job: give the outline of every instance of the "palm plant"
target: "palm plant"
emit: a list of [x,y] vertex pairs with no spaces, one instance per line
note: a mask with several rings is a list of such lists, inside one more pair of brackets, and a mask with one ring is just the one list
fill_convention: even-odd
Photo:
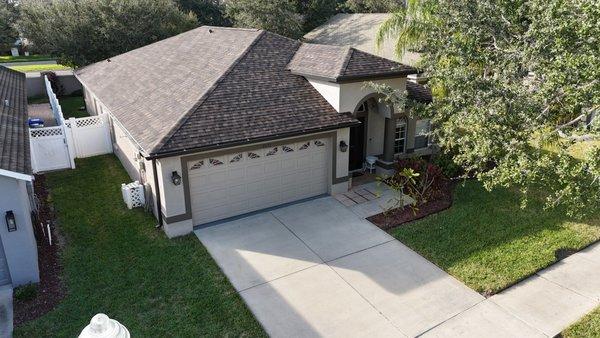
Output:
[[386,39],[395,39],[395,53],[400,59],[407,50],[418,50],[422,48],[425,40],[428,25],[432,23],[432,13],[433,5],[432,1],[426,0],[406,0],[405,5],[393,14],[380,26],[376,36],[376,47],[380,49]]

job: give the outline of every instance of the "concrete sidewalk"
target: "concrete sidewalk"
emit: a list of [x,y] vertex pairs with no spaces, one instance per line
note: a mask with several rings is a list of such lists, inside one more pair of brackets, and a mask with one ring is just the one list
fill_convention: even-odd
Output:
[[[596,307],[600,305],[600,242],[561,261],[506,290],[478,304],[474,307],[437,326],[423,335],[427,337],[508,337],[512,336],[527,337],[553,337]],[[521,323],[525,323],[533,330],[513,332],[509,328]]]

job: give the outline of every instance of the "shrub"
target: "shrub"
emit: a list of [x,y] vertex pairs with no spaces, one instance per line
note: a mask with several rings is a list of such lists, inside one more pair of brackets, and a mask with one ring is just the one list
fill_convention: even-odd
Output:
[[443,174],[447,177],[451,178],[455,178],[463,174],[463,170],[461,166],[460,166],[454,162],[452,154],[443,151],[437,154],[432,157],[432,162],[442,170]]
[[444,193],[444,187],[447,182],[447,178],[439,167],[433,163],[424,160],[420,158],[412,158],[410,159],[402,159],[397,162],[396,168],[396,172],[389,180],[390,185],[393,189],[398,190],[411,197],[415,200],[415,205],[418,206],[434,199],[442,197]]
[[47,76],[48,79],[51,85],[52,89],[57,97],[62,97],[65,93],[65,91],[64,87],[60,82],[59,78],[56,74],[56,73],[51,71],[41,72],[41,76]]

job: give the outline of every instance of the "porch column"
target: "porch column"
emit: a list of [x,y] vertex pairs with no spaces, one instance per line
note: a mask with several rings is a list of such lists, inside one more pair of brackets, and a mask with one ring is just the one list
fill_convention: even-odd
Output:
[[390,118],[385,118],[384,141],[384,149],[383,160],[387,162],[392,162],[394,159],[394,154],[395,136],[397,117],[392,114]]

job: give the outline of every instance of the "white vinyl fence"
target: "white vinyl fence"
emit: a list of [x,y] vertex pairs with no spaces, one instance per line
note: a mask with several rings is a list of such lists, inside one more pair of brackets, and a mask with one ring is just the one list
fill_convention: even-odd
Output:
[[90,117],[64,119],[59,102],[52,90],[47,77],[45,78],[46,87],[53,113],[58,125],[54,127],[34,128],[29,128],[30,140],[30,148],[32,168],[35,173],[64,169],[75,169],[74,159],[87,157],[110,153],[113,151],[110,133],[108,114],[104,114]]

